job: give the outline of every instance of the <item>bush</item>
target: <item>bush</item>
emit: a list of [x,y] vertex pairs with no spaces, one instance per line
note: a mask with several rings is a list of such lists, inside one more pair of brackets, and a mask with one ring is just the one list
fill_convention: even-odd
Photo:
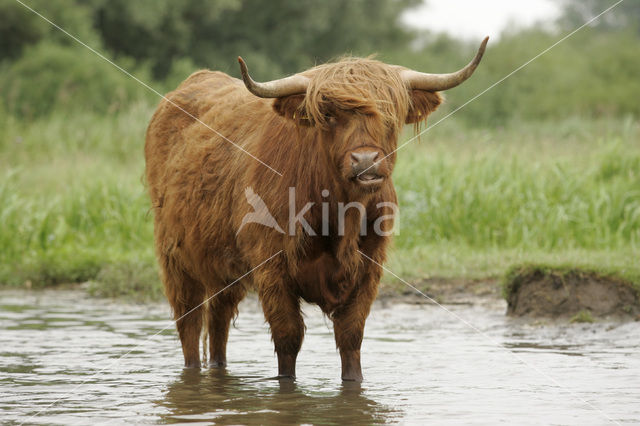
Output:
[[[65,46],[43,42],[27,49],[21,58],[6,66],[0,81],[0,88],[7,111],[18,116],[29,118],[45,115],[55,110],[62,110],[70,112],[90,110],[99,113],[112,113],[126,108],[134,101],[155,96],[137,82],[116,69],[110,64],[86,49],[74,46]],[[142,81],[149,81],[149,74],[139,67],[135,72]],[[130,68],[130,61],[120,60],[124,69]]]
[[[457,116],[467,124],[478,126],[505,125],[514,120],[529,121],[552,120],[556,121],[573,116],[593,117],[640,116],[640,80],[637,75],[640,64],[640,44],[636,35],[626,31],[606,33],[591,29],[584,29],[548,51],[467,105]],[[439,117],[461,106],[535,57],[561,39],[564,34],[539,28],[531,28],[505,34],[498,40],[490,40],[484,58],[472,78],[460,86],[446,92],[446,102],[430,122],[435,122]],[[381,59],[425,72],[440,73],[453,71],[465,65],[474,55],[480,40],[467,43],[444,36],[425,36],[425,44],[417,51],[406,50],[382,55]]]
[[[13,59],[20,56],[26,47],[44,40],[58,44],[67,45],[72,45],[76,43],[73,39],[15,0],[0,0],[0,52],[0,60]],[[99,48],[101,43],[100,35],[93,29],[91,5],[87,1],[67,0],[28,0],[27,5],[34,10],[79,39],[95,48]]]

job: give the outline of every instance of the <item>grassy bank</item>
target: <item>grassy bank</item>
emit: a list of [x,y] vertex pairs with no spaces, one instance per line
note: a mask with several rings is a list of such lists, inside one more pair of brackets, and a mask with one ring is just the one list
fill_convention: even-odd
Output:
[[[531,262],[638,271],[640,249],[640,125],[632,120],[586,120],[574,118],[557,123],[523,123],[497,129],[464,129],[451,120],[437,126],[400,151],[394,178],[401,205],[400,233],[396,237],[388,268],[407,280],[428,277],[493,277],[501,275],[514,263]],[[108,115],[87,112],[71,115],[55,115],[28,122],[6,117],[0,118],[0,252],[0,282],[14,287],[23,285],[44,286],[66,282],[89,281],[92,292],[102,295],[127,294],[155,298],[162,292],[156,275],[152,244],[152,220],[142,179],[144,130],[154,107],[143,102],[124,113]],[[388,286],[400,285],[389,273],[384,280]]]
[[14,286],[30,282],[34,287],[93,280],[91,289],[100,294],[147,293],[153,297],[161,294],[155,269],[152,241],[152,225],[148,200],[142,181],[144,167],[143,150],[144,130],[154,107],[141,103],[126,113],[115,116],[99,116],[89,112],[72,115],[57,115],[30,122],[5,119],[1,124],[4,137],[1,142],[0,169],[3,175],[0,184],[0,217],[2,221],[0,236],[0,282]]
[[394,175],[401,206],[401,228],[396,240],[391,264],[402,277],[416,278],[426,275],[449,277],[463,276],[476,277],[502,275],[511,264],[529,262],[590,268],[638,271],[640,254],[640,125],[632,120],[609,120],[591,121],[575,118],[556,123],[519,123],[506,128],[467,130],[445,122],[424,134],[421,141],[411,145],[402,152]]
[[598,269],[590,269],[586,267],[577,268],[572,265],[558,265],[551,266],[544,264],[520,264],[510,267],[504,276],[501,284],[503,297],[507,299],[517,293],[521,285],[532,280],[557,279],[560,281],[567,279],[576,279],[583,282],[590,279],[602,281],[622,283],[631,287],[640,295],[640,276],[637,269],[607,269],[605,266]]

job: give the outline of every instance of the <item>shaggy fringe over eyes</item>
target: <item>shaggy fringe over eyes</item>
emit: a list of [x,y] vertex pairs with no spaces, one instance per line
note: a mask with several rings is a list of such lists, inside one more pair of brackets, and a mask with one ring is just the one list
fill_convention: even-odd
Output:
[[303,75],[308,75],[311,79],[305,98],[303,107],[309,120],[314,124],[326,129],[329,125],[328,120],[333,108],[356,111],[364,114],[378,116],[387,126],[401,127],[410,106],[411,99],[407,89],[398,72],[382,62],[368,58],[356,58],[346,57],[335,63],[321,65],[304,72]]

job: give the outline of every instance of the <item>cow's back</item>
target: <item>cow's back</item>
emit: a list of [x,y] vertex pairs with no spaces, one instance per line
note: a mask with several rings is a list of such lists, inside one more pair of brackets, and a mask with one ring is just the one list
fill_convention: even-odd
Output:
[[246,116],[258,110],[270,111],[270,105],[248,93],[240,81],[220,72],[200,71],[193,74],[161,102],[152,118],[147,130],[145,147],[146,177],[155,218],[156,250],[161,261],[177,263],[195,278],[206,277],[214,271],[234,273],[239,269],[232,265],[239,257],[233,251],[236,236],[233,232],[233,194],[242,194],[246,170],[247,155],[242,149],[251,149],[258,136]]
[[203,119],[206,114],[216,107],[217,101],[223,98],[231,92],[241,90],[238,80],[234,79],[223,73],[202,70],[192,74],[175,90],[167,94],[160,103],[153,116],[147,129],[145,147],[146,175],[150,190],[153,204],[157,203],[159,195],[158,186],[162,184],[162,177],[171,156],[179,155],[175,148],[185,144],[185,130],[196,124],[203,130],[206,126],[197,122]]

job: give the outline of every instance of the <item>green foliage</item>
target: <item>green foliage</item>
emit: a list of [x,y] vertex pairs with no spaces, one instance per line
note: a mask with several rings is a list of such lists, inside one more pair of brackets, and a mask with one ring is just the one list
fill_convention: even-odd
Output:
[[[499,130],[467,129],[452,121],[433,130],[400,151],[394,178],[400,199],[401,214],[400,225],[389,268],[407,280],[427,276],[499,276],[510,263],[535,262],[597,265],[629,275],[637,272],[640,241],[639,174],[640,149],[635,142],[640,132],[637,121],[608,120],[592,122],[576,118],[555,124],[524,124]],[[145,128],[154,106],[140,104],[113,116],[84,111],[71,115],[60,113],[28,122],[0,115],[0,171],[0,283],[21,285],[28,280],[35,286],[90,280],[89,290],[96,295],[138,294],[145,299],[162,294],[153,253],[152,220],[142,178],[144,168],[142,150]]]
[[[222,0],[214,2],[155,0],[130,1],[122,0],[32,0],[29,5],[161,91],[171,90],[192,72],[202,67],[220,70],[238,76],[237,55],[243,55],[256,79],[278,78],[345,54],[367,56],[378,52],[380,59],[428,72],[448,72],[463,66],[475,52],[479,40],[470,43],[427,32],[418,33],[404,27],[400,21],[402,13],[419,4],[419,0],[312,0],[298,1]],[[625,1],[596,22],[553,48],[465,107],[461,116],[465,123],[477,126],[504,125],[515,120],[555,120],[576,115],[591,117],[629,115],[640,116],[640,47],[637,21],[633,19],[640,11],[637,5]],[[114,111],[142,96],[136,83],[86,50],[70,38],[15,1],[0,0],[0,55],[4,60],[0,66],[0,90],[8,113],[30,116],[45,114],[54,109],[94,108],[100,112]],[[472,78],[462,86],[447,92],[448,100],[441,113],[454,110],[508,75],[609,5],[606,0],[563,0],[565,13],[557,26],[512,30],[491,41],[482,64]]]
[[[43,0],[28,2],[36,10],[82,40],[95,47],[97,40],[116,57],[132,57],[140,63],[149,63],[156,78],[165,78],[171,71],[173,60],[189,58],[198,66],[237,71],[235,57],[244,55],[258,76],[272,78],[284,73],[293,73],[311,65],[316,61],[326,61],[331,57],[351,52],[365,55],[380,49],[391,49],[410,41],[410,32],[404,28],[399,19],[401,13],[410,7],[420,3],[416,0],[354,0],[347,2],[340,0],[307,0],[301,1],[277,0],[266,2],[259,0],[221,0],[210,2],[191,0],[141,0],[132,2],[125,0],[56,0],[48,3]],[[6,13],[0,32],[6,42],[0,43],[0,52],[9,57],[16,57],[25,46],[45,38],[49,39],[53,33],[46,23],[22,6],[10,0],[0,0],[0,10]],[[59,33],[54,35],[56,42],[65,35]]]
[[[596,118],[605,116],[612,117],[630,114],[636,117],[640,116],[640,78],[640,44],[636,35],[629,31],[604,33],[587,28],[561,43],[495,86],[464,108],[458,115],[465,123],[480,126],[505,125],[512,121],[525,121],[555,120],[577,115]],[[472,78],[459,87],[446,92],[447,99],[442,112],[453,111],[501,80],[558,41],[563,34],[534,28],[505,34],[498,41],[490,40],[484,59]],[[431,72],[449,72],[464,66],[473,55],[480,41],[473,44],[463,43],[445,36],[427,38],[428,42],[417,52],[400,51],[382,58],[388,61]]]
[[[111,113],[127,108],[135,101],[150,97],[145,88],[89,51],[43,42],[28,49],[22,57],[8,66],[0,80],[0,87],[7,110],[13,114],[25,117],[32,117],[50,113],[55,110],[71,112],[90,110],[100,113]],[[139,77],[146,79],[143,70],[138,70]]]
[[4,17],[0,21],[0,52],[2,52],[0,59],[14,58],[20,55],[25,45],[34,43],[42,37],[43,30],[40,22],[36,16],[31,16],[27,19],[23,18],[27,12],[25,8],[20,5],[16,2],[11,0],[0,0],[0,16]]
[[[511,263],[588,264],[636,275],[640,248],[640,133],[637,120],[640,115],[640,47],[636,15],[640,9],[632,2],[624,2],[600,21],[569,38],[469,104],[461,112],[400,152],[395,174],[402,211],[400,232],[391,255],[391,269],[407,279],[423,276],[497,276]],[[152,248],[152,229],[147,198],[142,187],[144,131],[158,97],[13,0],[0,0],[0,275],[1,283],[19,285],[30,279],[36,286],[90,280],[90,292],[103,295],[143,293],[153,297],[160,294]],[[478,44],[426,32],[416,33],[403,27],[399,17],[419,0],[310,0],[298,1],[222,0],[204,3],[193,0],[30,0],[25,3],[163,93],[171,90],[199,66],[238,74],[236,56],[243,55],[257,79],[277,78],[344,54],[365,56],[378,52],[381,60],[428,72],[447,72],[460,68],[473,56]],[[610,4],[603,0],[564,0],[565,14],[558,27],[517,29],[491,40],[481,66],[466,84],[447,92],[447,102],[429,121],[436,122],[521,66]]]
[[609,0],[560,0],[563,10],[560,20],[560,24],[567,29],[573,29],[579,26],[608,9],[615,5],[615,7],[603,15],[591,25],[601,30],[608,31],[614,31],[622,29],[633,29],[640,32],[640,4],[636,1],[623,1],[616,5],[617,2]]
[[81,282],[94,278],[105,265],[126,258],[132,253],[135,257],[145,256],[149,262],[152,258],[152,246],[145,246],[146,242],[151,241],[152,229],[147,215],[148,207],[146,196],[141,189],[127,189],[120,183],[118,176],[93,177],[85,170],[82,181],[65,183],[70,187],[55,194],[41,190],[35,191],[31,188],[17,188],[20,170],[12,176],[3,176],[4,182],[0,188],[0,214],[3,224],[0,241],[3,248],[0,252],[0,282],[17,285],[29,280],[39,285],[48,285],[66,282]]
[[[152,227],[147,196],[141,182],[143,163],[141,143],[152,109],[147,107],[131,109],[116,118],[86,111],[70,116],[58,114],[31,122],[24,122],[6,118],[0,121],[0,127],[5,135],[0,146],[0,221],[0,283],[20,285],[29,279],[36,286],[82,281],[115,275],[114,265],[122,264],[127,269],[136,261],[155,271],[152,241]],[[158,287],[157,274],[153,281],[147,273],[145,283],[149,288]]]
[[[77,43],[68,36],[19,3],[14,0],[0,0],[0,51],[0,61],[7,59],[16,59],[26,47],[44,40],[52,44],[71,45]],[[25,0],[24,3],[54,23],[86,43],[100,49],[100,36],[94,31],[92,23],[92,10],[86,2],[71,0]]]
[[157,300],[163,297],[164,293],[158,275],[156,264],[148,259],[122,259],[122,260],[104,265],[94,279],[89,281],[87,290],[92,296],[103,297],[126,297],[130,299],[141,301]]
[[[242,54],[258,78],[275,78],[287,74],[300,71],[311,66],[345,54],[366,56],[378,51],[389,50],[408,44],[411,39],[411,33],[401,25],[399,18],[401,13],[409,7],[418,3],[412,0],[354,0],[347,2],[335,0],[291,2],[287,0],[269,1],[268,10],[264,10],[265,3],[258,0],[244,0],[240,9],[223,13],[220,20],[221,25],[207,25],[194,51],[212,52],[205,57],[196,59],[196,63],[204,63],[209,58],[218,56],[218,64],[228,65],[222,69],[238,75],[237,63],[228,60]],[[212,45],[207,40],[224,40],[219,46]],[[255,9],[264,12],[256,14]]]
[[[578,247],[601,250],[630,245],[640,248],[640,147],[637,143],[640,130],[633,122],[616,125],[627,131],[601,129],[585,121],[582,131],[595,133],[585,141],[579,133],[574,141],[564,138],[561,126],[533,124],[516,126],[495,133],[484,130],[462,131],[448,135],[435,129],[427,137],[438,142],[432,146],[413,144],[400,154],[400,163],[394,174],[402,215],[401,232],[395,242],[398,247],[405,248],[443,242],[453,242],[481,249],[488,246],[548,250],[570,249]],[[549,146],[562,142],[561,146]]]
[[576,314],[572,317],[570,318],[569,322],[572,323],[592,323],[596,321],[594,319],[589,310],[581,310]]
[[[134,58],[139,61],[148,61],[152,66],[155,77],[165,77],[170,71],[173,60],[190,56],[195,53],[192,49],[202,25],[216,25],[221,13],[228,9],[238,9],[239,0],[224,0],[212,2],[205,2],[190,0],[177,1],[171,0],[144,0],[131,2],[126,0],[97,0],[92,3],[96,29],[101,35],[106,47],[119,56],[124,55]],[[213,39],[207,42],[217,44]]]

